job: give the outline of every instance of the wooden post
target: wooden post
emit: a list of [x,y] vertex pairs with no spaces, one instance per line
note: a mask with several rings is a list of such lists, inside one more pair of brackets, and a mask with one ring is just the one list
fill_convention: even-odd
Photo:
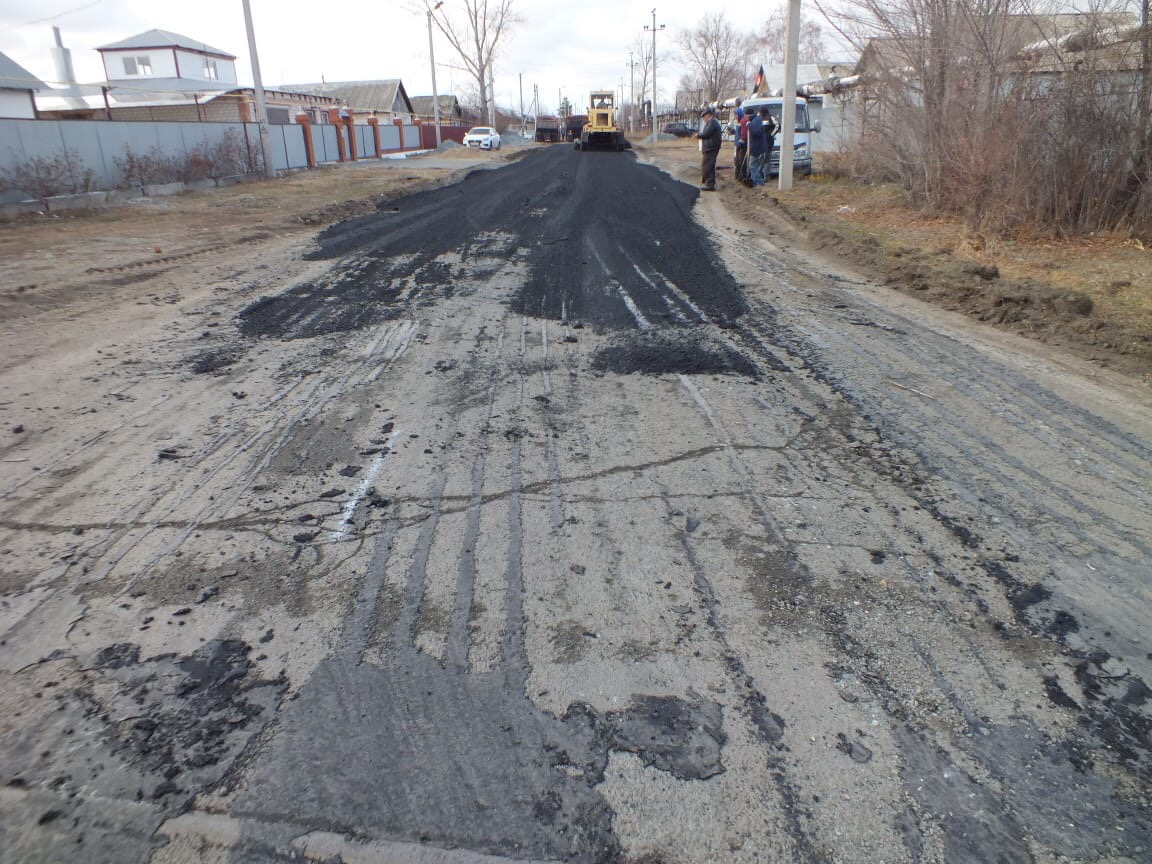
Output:
[[342,130],[343,126],[339,108],[328,108],[328,114],[329,120],[336,128],[337,134],[338,156],[338,161],[342,163],[347,161],[347,152]]
[[381,154],[381,140],[379,128],[379,119],[375,116],[367,118],[367,122],[372,129],[374,144],[375,158],[380,158]]
[[306,154],[307,168],[312,169],[316,167],[316,163],[314,149],[314,144],[312,134],[312,119],[310,114],[306,112],[299,112],[295,118],[297,123],[302,129]]

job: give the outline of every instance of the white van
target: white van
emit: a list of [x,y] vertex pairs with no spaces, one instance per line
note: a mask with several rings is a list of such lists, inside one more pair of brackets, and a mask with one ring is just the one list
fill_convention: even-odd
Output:
[[[810,175],[812,171],[812,147],[810,136],[819,132],[819,121],[813,121],[810,116],[807,101],[803,98],[797,97],[796,104],[793,174]],[[743,100],[742,107],[746,115],[751,110],[759,111],[760,106],[766,106],[779,125],[783,108],[783,97],[775,97],[749,97]],[[769,175],[774,176],[779,174],[781,134],[775,137],[770,162]]]

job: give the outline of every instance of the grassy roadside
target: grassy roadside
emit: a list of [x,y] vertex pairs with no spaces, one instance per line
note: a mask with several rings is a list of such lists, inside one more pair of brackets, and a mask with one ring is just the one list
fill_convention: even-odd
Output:
[[[837,256],[878,283],[995,326],[1031,337],[1152,385],[1152,251],[1133,239],[1111,236],[1090,236],[1065,239],[1033,236],[993,236],[967,231],[961,219],[945,215],[927,215],[911,206],[899,188],[871,186],[823,177],[797,178],[793,189],[783,193],[771,185],[752,190],[735,184],[730,170],[720,173],[720,192],[728,206],[745,219],[775,225],[785,219],[812,248]],[[693,183],[698,156],[691,142],[661,142],[656,149],[641,145],[637,151]],[[724,151],[721,159],[730,163],[731,150]]]

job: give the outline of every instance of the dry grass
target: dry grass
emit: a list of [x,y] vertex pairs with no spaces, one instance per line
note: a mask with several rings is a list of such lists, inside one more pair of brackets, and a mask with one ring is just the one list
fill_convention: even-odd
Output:
[[997,266],[1003,278],[1015,282],[1038,281],[1058,290],[1082,292],[1091,298],[1100,315],[1135,324],[1142,323],[1152,334],[1152,252],[1136,239],[1112,236],[1090,236],[1064,239],[1021,235],[1010,237],[968,232],[959,217],[925,214],[911,207],[899,189],[839,182],[816,181],[798,184],[795,190],[779,198],[783,203],[812,215],[842,220],[846,229],[857,235],[870,235],[882,241],[887,250],[900,252],[909,249],[946,250],[959,258]]
[[803,225],[817,244],[837,252],[892,287],[993,324],[1040,339],[1152,382],[1152,251],[1130,238],[1098,235],[1069,238],[1047,237],[1017,233],[1014,237],[968,231],[963,220],[952,215],[925,213],[911,206],[899,189],[816,177],[785,193],[775,191],[760,200]]

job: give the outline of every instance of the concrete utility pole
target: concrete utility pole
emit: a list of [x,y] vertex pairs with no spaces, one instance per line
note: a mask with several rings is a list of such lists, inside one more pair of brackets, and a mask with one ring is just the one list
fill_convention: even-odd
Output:
[[521,137],[526,137],[526,119],[524,111],[523,90],[522,73],[519,73],[519,91],[520,103],[521,125]]
[[[652,35],[652,75],[653,79],[651,112],[652,132],[651,137],[654,145],[657,141],[657,110],[656,106],[657,96],[656,69],[656,36],[657,30],[664,30],[666,26],[662,24],[657,27],[656,20],[656,11],[654,7],[651,12],[652,16],[652,26],[645,25],[643,29],[647,30],[651,29]],[[799,0],[795,0],[798,4]]]
[[490,98],[488,112],[489,119],[488,122],[494,129],[496,125],[496,112],[494,88],[494,69],[490,62],[489,69],[489,96]]
[[794,144],[796,108],[798,37],[799,32],[801,0],[789,0],[787,35],[785,51],[785,75],[781,116],[780,156],[778,189],[789,190],[793,187]]
[[274,164],[271,143],[266,101],[261,77],[249,0],[242,0],[253,75],[256,111],[264,163],[264,177],[275,178],[277,174]]
[[630,98],[629,121],[629,131],[635,133],[635,77],[634,72],[635,64],[633,56],[634,52],[630,50],[629,55],[630,79]]
[[443,0],[427,11],[427,19],[429,42],[429,51],[434,113],[434,120],[436,132],[435,136],[437,148],[442,144],[441,135],[441,119],[436,80],[436,67],[434,57],[432,19],[432,13],[442,5]]

